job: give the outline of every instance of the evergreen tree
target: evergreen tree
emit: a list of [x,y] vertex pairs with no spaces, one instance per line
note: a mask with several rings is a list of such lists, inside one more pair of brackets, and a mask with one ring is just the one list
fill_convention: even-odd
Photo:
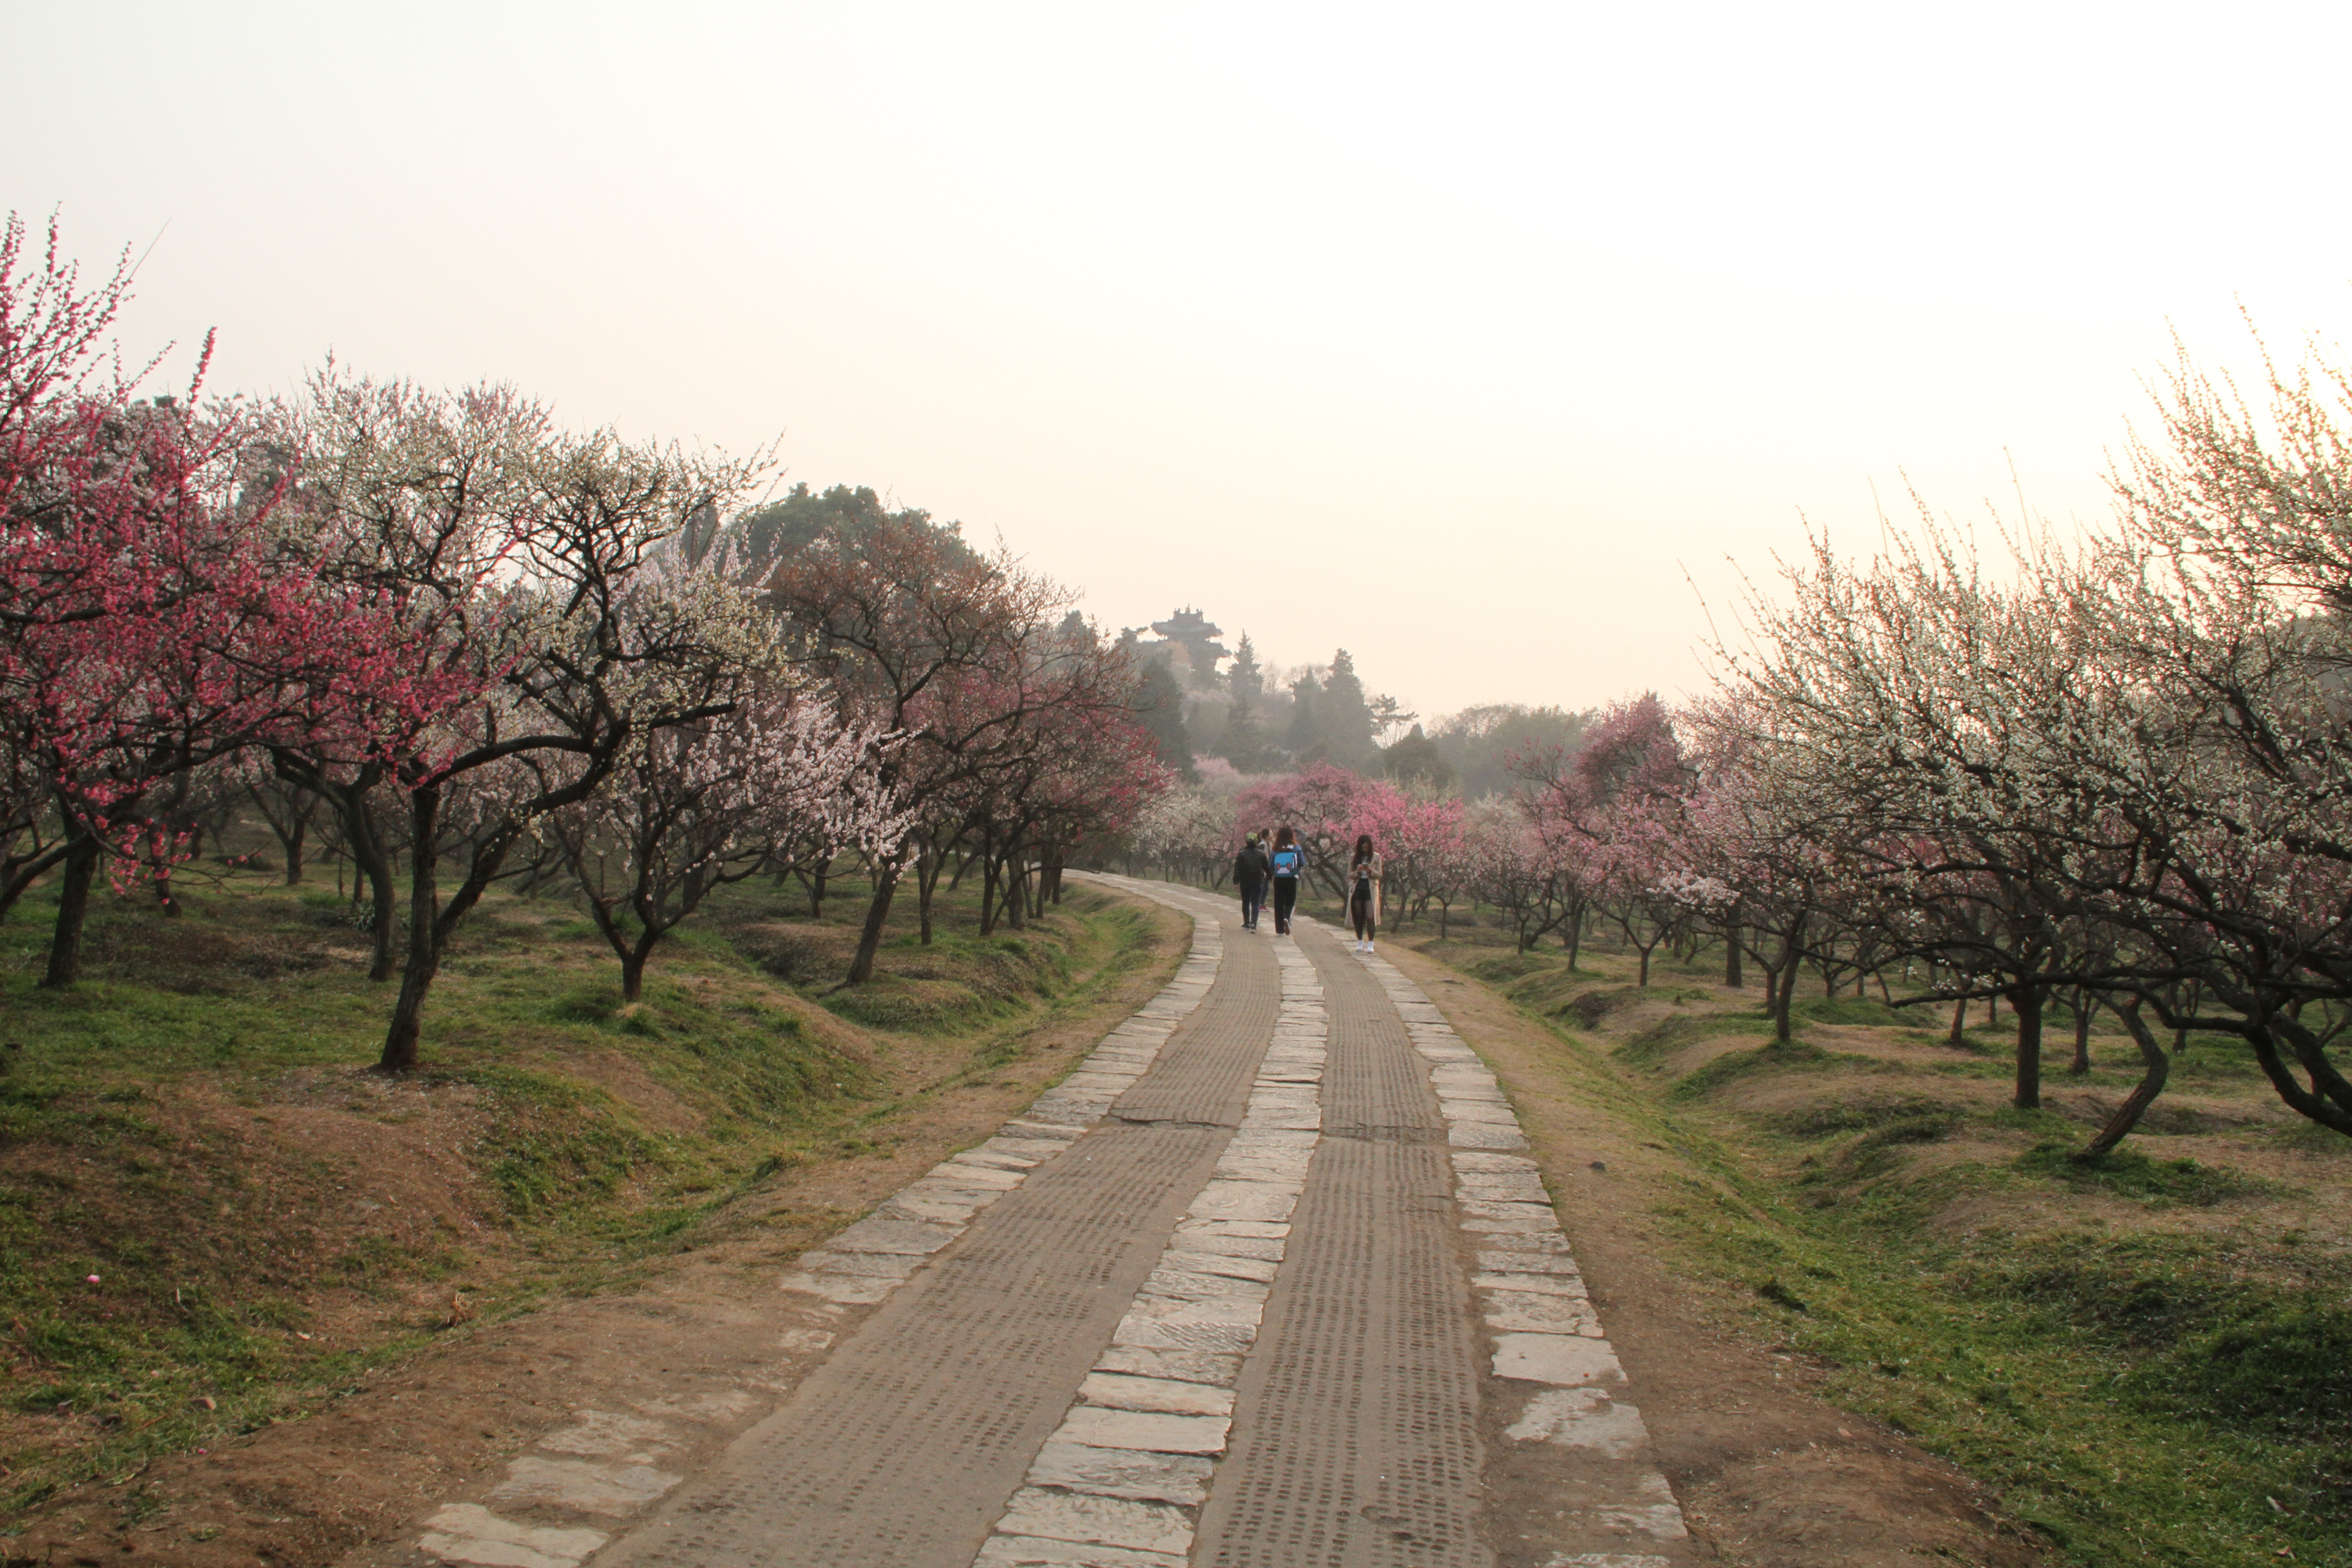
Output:
[[1244,773],[1263,772],[1265,763],[1265,742],[1256,710],[1236,706],[1230,712],[1222,742],[1222,752],[1236,770]]
[[1244,773],[1258,772],[1264,765],[1265,739],[1258,711],[1264,697],[1264,677],[1247,633],[1243,634],[1228,679],[1231,701],[1220,751],[1236,769]]
[[1469,802],[1510,791],[1517,782],[1507,761],[1515,753],[1557,752],[1564,759],[1575,755],[1591,715],[1554,707],[1531,708],[1516,704],[1493,704],[1467,709],[1435,722],[1431,739],[1458,776],[1463,799]]
[[1348,650],[1341,648],[1336,652],[1318,707],[1318,729],[1331,760],[1354,768],[1367,767],[1376,757],[1371,710]]
[[1137,702],[1137,722],[1156,740],[1160,761],[1188,782],[1198,782],[1192,764],[1191,742],[1182,718],[1183,692],[1163,659],[1150,658],[1142,660]]
[[1302,764],[1325,755],[1318,686],[1312,672],[1302,674],[1292,689],[1293,712],[1286,738],[1286,747],[1295,762]]
[[1420,724],[1415,723],[1409,733],[1381,752],[1381,772],[1402,786],[1419,788],[1440,794],[1451,791],[1456,781],[1455,772],[1435,742],[1427,737]]
[[970,552],[958,536],[959,523],[934,524],[928,511],[912,508],[891,512],[873,488],[836,485],[814,493],[806,483],[798,483],[777,501],[740,514],[720,533],[742,566],[756,569],[770,566],[829,532],[850,538],[870,531],[889,520],[930,527],[949,546],[951,558],[967,559]]
[[1244,708],[1254,710],[1260,705],[1264,695],[1264,672],[1255,657],[1253,641],[1245,631],[1240,640],[1228,678],[1229,686],[1237,710]]

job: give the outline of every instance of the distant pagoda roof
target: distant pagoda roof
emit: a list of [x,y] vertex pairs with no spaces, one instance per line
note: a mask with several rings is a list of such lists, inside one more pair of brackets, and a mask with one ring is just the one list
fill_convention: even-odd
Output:
[[1213,668],[1216,661],[1230,657],[1230,651],[1215,640],[1222,633],[1222,628],[1207,621],[1202,612],[1196,608],[1186,607],[1175,610],[1168,619],[1151,624],[1151,630],[1168,642],[1184,646],[1195,669]]

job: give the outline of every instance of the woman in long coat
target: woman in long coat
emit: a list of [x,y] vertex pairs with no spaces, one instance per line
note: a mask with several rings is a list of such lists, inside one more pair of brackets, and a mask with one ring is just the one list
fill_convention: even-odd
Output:
[[1374,847],[1372,837],[1367,834],[1358,838],[1348,876],[1348,901],[1349,916],[1356,934],[1356,951],[1370,952],[1374,951],[1374,940],[1381,906],[1382,859]]

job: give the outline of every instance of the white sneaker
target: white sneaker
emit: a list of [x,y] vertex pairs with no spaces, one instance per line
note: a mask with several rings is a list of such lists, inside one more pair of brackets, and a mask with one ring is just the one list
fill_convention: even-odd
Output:
[[1368,953],[1371,953],[1375,952],[1375,947],[1373,942],[1368,941],[1363,943],[1363,951]]

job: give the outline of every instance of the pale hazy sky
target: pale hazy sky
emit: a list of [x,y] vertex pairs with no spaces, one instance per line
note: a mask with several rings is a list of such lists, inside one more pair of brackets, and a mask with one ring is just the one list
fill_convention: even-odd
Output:
[[1685,569],[1719,603],[1743,563],[1800,542],[1800,510],[1862,546],[1907,475],[1944,510],[2009,499],[2011,456],[2034,505],[2060,519],[2104,511],[2100,473],[2178,329],[2218,362],[2242,358],[2240,299],[2276,339],[2352,332],[2352,236],[2342,85],[2352,6],[2314,5],[589,5],[1,3],[0,208],[63,216],[70,243],[93,263],[154,239],[125,336],[135,346],[221,331],[215,389],[289,390],[330,351],[356,368],[445,383],[504,378],[551,399],[566,419],[748,449],[778,436],[788,480],[865,483],[1009,543],[1117,626],[1192,602],[1285,664],[1350,647],[1369,681],[1434,714],[1486,700],[1592,703],[1639,688],[1695,689],[1704,620]]

